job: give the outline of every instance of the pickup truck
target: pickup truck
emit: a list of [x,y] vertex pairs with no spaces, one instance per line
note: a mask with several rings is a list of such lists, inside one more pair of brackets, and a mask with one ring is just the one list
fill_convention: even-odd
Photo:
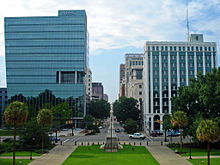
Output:
[[146,137],[146,136],[140,133],[133,133],[135,134],[131,134],[130,133],[129,138],[134,139],[145,139]]

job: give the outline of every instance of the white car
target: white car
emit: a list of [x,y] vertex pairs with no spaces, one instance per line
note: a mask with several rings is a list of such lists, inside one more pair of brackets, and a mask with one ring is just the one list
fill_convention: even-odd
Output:
[[133,133],[135,134],[130,134],[129,137],[133,139],[145,139],[146,137],[146,136],[140,133]]

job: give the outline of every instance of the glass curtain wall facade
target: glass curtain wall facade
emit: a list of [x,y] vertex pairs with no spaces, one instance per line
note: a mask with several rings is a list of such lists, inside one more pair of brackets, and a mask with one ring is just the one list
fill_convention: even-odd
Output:
[[199,71],[203,74],[212,70],[213,67],[217,67],[217,62],[216,43],[214,42],[192,41],[190,42],[146,42],[144,49],[144,68],[143,72],[144,76],[144,94],[145,92],[144,101],[144,113],[145,131],[162,129],[162,123],[157,121],[163,121],[164,114],[171,114],[172,107],[171,102],[171,97],[177,95],[176,91],[178,87],[188,85],[190,82],[190,78],[195,77]]
[[[9,98],[17,94],[21,94],[26,97],[35,97],[37,96],[46,89],[50,90],[57,97],[64,99],[71,97],[75,98],[83,98],[83,102],[81,106],[85,106],[85,87],[85,83],[84,79],[86,72],[88,58],[87,18],[85,10],[58,10],[58,16],[24,17],[5,17],[5,44],[6,66],[6,71],[8,94]],[[83,112],[85,116],[85,108]]]

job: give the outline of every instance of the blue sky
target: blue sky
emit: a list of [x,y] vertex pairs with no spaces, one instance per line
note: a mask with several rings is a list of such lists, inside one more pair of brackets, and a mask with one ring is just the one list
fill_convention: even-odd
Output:
[[[103,83],[105,92],[109,95],[109,99],[111,102],[117,99],[119,88],[119,65],[124,62],[124,54],[136,52],[140,53],[143,52],[143,48],[145,41],[186,41],[186,17],[185,0],[110,0],[37,0],[7,0],[9,1],[0,0],[0,86],[2,87],[6,86],[5,73],[4,42],[4,17],[17,16],[56,16],[59,10],[69,10],[86,9],[88,20],[88,28],[90,36],[90,67],[93,73],[93,81],[100,81]],[[220,59],[219,55],[220,49],[220,0],[189,0],[189,17],[190,33],[203,33],[205,41],[212,41],[217,42],[218,50],[218,64],[220,64]]]

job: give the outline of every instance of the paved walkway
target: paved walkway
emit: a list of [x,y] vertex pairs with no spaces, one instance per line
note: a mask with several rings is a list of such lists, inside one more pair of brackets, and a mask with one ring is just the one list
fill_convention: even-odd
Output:
[[160,165],[192,165],[189,161],[177,154],[173,151],[164,145],[162,146],[158,144],[152,144],[148,146],[146,146],[149,151],[156,160],[158,161]]
[[65,161],[63,160],[67,159],[70,154],[75,150],[77,146],[75,146],[71,143],[70,145],[70,142],[67,142],[62,145],[59,145],[55,147],[47,154],[45,154],[41,156],[37,159],[31,162],[29,165],[60,165]]

